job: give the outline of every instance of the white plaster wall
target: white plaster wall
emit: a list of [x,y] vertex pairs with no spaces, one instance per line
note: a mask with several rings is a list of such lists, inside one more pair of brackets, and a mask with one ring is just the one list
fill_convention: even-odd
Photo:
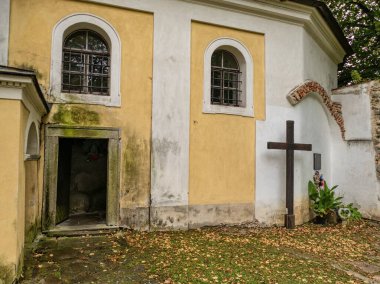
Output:
[[369,88],[370,84],[360,84],[355,86],[338,89],[334,91],[333,100],[342,103],[343,116],[346,130],[345,136],[346,140],[365,140],[370,141],[372,140],[371,123],[371,118]]
[[[189,1],[158,0],[87,0],[94,2],[105,3],[154,13],[154,51],[153,74],[152,159],[152,206],[187,205],[189,161],[189,132],[190,58],[191,24],[192,20],[265,34],[265,63],[266,121],[257,121],[256,140],[257,144],[256,161],[256,217],[261,221],[271,224],[276,223],[277,214],[284,214],[285,166],[285,155],[282,151],[266,150],[266,141],[283,141],[285,137],[285,120],[295,119],[295,137],[297,142],[313,142],[314,134],[309,134],[322,114],[315,106],[315,102],[305,103],[304,108],[294,108],[286,101],[286,95],[292,88],[308,79],[317,81],[328,88],[336,84],[336,67],[324,52],[320,50],[313,52],[314,48],[320,48],[304,31],[303,25],[292,23],[285,20],[274,20],[266,15],[259,16],[261,9],[276,10],[275,6],[262,2],[237,1],[243,5],[252,5],[252,13],[235,11],[193,3]],[[312,175],[312,153],[296,153],[295,184],[296,199],[304,199],[306,182]],[[308,19],[309,14],[296,12],[289,9],[283,9],[280,14],[297,17],[303,21]],[[319,113],[306,122],[301,117],[314,111]],[[318,124],[316,133],[326,131],[325,123]],[[328,149],[320,144],[323,158]],[[310,60],[304,64],[306,53]],[[314,147],[318,148],[319,142],[314,142]]]
[[[278,142],[283,142],[286,138],[286,120],[295,120],[295,114],[290,107],[285,107],[268,105],[266,111],[267,121],[257,121],[256,126],[256,188],[255,211],[255,219],[266,224],[283,224],[285,211],[285,184],[286,174],[285,170],[286,160],[285,151],[279,150],[267,150],[267,141]],[[295,123],[295,132],[299,129],[296,121]],[[295,141],[298,141],[298,133],[295,134]]]
[[307,184],[312,178],[314,173],[313,166],[313,153],[318,153],[322,154],[322,172],[326,180],[331,180],[331,155],[330,122],[329,115],[317,95],[312,95],[307,97],[299,104],[294,107],[288,107],[268,106],[267,111],[267,121],[257,123],[257,160],[256,164],[257,168],[256,193],[256,219],[266,224],[277,224],[282,225],[284,221],[285,207],[286,163],[286,155],[284,150],[267,150],[267,141],[281,142],[285,142],[286,132],[286,120],[295,120],[295,143],[303,143],[312,144],[313,149],[311,152],[299,151],[295,151],[294,174],[294,188],[296,220],[297,223],[308,221],[308,208],[309,204],[308,199]]
[[9,35],[9,27],[10,5],[10,0],[1,0],[0,3],[0,65],[8,65],[8,55]]
[[334,183],[339,185],[340,191],[343,194],[345,203],[353,203],[358,207],[365,217],[380,220],[380,183],[376,177],[374,156],[375,154],[372,141],[349,141],[349,142],[337,140],[331,145],[333,146],[332,157],[332,166],[334,169],[334,173],[333,177]]
[[154,55],[152,129],[152,137],[153,141],[152,148],[152,186],[151,197],[153,206],[166,205],[188,205],[188,179],[189,165],[188,161],[189,145],[189,122],[190,100],[190,39],[191,23],[189,19],[184,17],[178,17],[182,12],[180,8],[166,1],[154,15]]
[[[290,42],[286,46],[286,54],[281,60],[276,56],[267,68],[276,70],[275,75],[267,74],[266,90],[276,88],[275,92],[267,92],[267,105],[266,120],[257,122],[256,138],[257,142],[256,164],[257,168],[256,183],[256,218],[261,222],[268,224],[283,224],[284,220],[283,215],[285,211],[285,151],[266,150],[266,141],[285,141],[286,133],[286,120],[295,120],[295,142],[312,144],[313,152],[295,152],[294,180],[295,201],[296,223],[306,222],[309,204],[307,189],[307,184],[314,174],[313,165],[313,153],[322,153],[322,172],[326,180],[330,183],[332,175],[331,166],[331,141],[330,134],[332,125],[336,123],[323,105],[319,96],[312,94],[294,107],[289,104],[286,97],[290,90],[307,80],[312,80],[318,82],[327,90],[337,86],[337,66],[308,33],[301,28],[297,31],[293,31],[293,35],[297,34],[297,38],[290,38]],[[275,84],[267,79],[277,76]],[[279,46],[278,42],[274,41],[273,43]],[[282,69],[286,72],[277,72]],[[298,47],[294,42],[299,42]],[[341,139],[337,134],[337,139]]]
[[332,145],[333,150],[332,163],[334,183],[339,185],[341,192],[344,196],[344,203],[353,203],[358,206],[365,217],[380,220],[380,181],[376,178],[375,157],[375,149],[372,141],[371,124],[371,113],[369,92],[371,83],[366,83],[334,90],[333,100],[342,103],[342,110],[345,123],[346,133],[346,141],[334,139]]
[[337,87],[337,66],[330,57],[326,55],[326,54],[310,35],[305,31],[303,31],[304,61],[303,73],[303,77],[304,81],[308,80],[312,80],[317,82],[325,88],[329,93],[332,89]]
[[[153,206],[186,205],[188,196],[189,139],[190,65],[191,22],[193,20],[247,30],[265,34],[266,86],[267,100],[280,105],[287,105],[286,100],[281,100],[284,96],[283,90],[292,88],[302,80],[302,27],[283,22],[275,21],[256,16],[179,1],[168,1],[164,0],[157,2],[146,0],[139,1],[111,1],[115,4],[136,9],[154,11],[154,50],[153,83],[152,154],[152,185],[151,198]],[[294,45],[295,41],[301,44]]]

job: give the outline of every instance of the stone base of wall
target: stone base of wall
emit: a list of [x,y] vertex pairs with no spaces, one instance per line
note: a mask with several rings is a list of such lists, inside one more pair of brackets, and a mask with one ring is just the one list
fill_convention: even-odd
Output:
[[125,208],[121,209],[121,215],[120,222],[121,226],[140,231],[148,231],[149,229],[149,207],[138,207],[134,208]]
[[[254,205],[250,203],[251,204],[217,204],[209,205],[169,206],[151,207],[150,212],[150,230],[184,230],[206,226],[212,226],[224,224],[232,225],[246,223],[255,221],[254,214]],[[125,219],[125,221],[130,221],[131,219]]]
[[295,213],[296,219],[295,221],[296,225],[301,225],[310,221],[312,217],[310,213],[309,201],[308,197],[307,199],[304,199],[301,203],[297,205],[296,203],[295,208]]
[[[127,208],[121,209],[121,215],[120,222],[121,226],[132,229],[141,231],[156,230],[186,230],[205,226],[228,225],[237,225],[245,223],[256,222],[255,213],[255,206],[251,203],[243,203],[241,204],[222,204],[200,205],[155,206],[151,208],[147,207]],[[295,205],[296,226],[309,222],[311,217],[309,207],[309,201],[305,199]],[[274,216],[270,216],[267,222],[263,222],[263,225],[284,225],[284,211]]]
[[150,216],[150,230],[184,230],[188,229],[188,205],[179,205],[177,206],[169,206],[151,207]]
[[189,228],[196,228],[204,226],[208,226],[224,224],[232,225],[236,224],[240,224],[255,221],[254,213],[255,209],[253,204],[249,203],[250,204],[227,204],[205,205],[193,205],[189,206]]

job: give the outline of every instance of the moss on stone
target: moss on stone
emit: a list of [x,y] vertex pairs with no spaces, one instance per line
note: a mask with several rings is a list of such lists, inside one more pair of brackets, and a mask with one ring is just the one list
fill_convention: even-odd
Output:
[[134,136],[130,136],[132,137],[128,137],[126,148],[124,154],[124,167],[125,175],[124,184],[126,189],[126,193],[131,197],[132,201],[135,199],[138,194],[138,190],[140,181],[140,176],[143,160],[143,144],[139,143],[138,139]]
[[58,109],[56,113],[52,116],[53,122],[61,124],[70,125],[98,125],[100,120],[99,114],[96,112],[88,110],[82,107],[77,106],[65,105],[58,105]]
[[4,261],[0,259],[0,283],[9,284],[13,282],[14,274],[13,270],[11,265],[7,265]]
[[65,220],[66,218],[69,214],[68,209],[63,206],[57,206],[56,209],[55,224],[59,223]]
[[16,67],[21,69],[33,71],[35,74],[37,79],[39,79],[39,81],[43,77],[41,72],[37,69],[38,68],[28,63],[22,63],[20,64],[16,63],[15,66]]
[[38,233],[39,227],[37,222],[34,222],[29,228],[25,234],[25,243],[28,244],[33,242]]

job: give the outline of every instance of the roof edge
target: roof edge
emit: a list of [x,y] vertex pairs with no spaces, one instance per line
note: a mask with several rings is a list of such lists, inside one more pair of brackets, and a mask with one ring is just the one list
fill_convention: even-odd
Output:
[[288,1],[303,5],[305,5],[313,7],[317,9],[319,13],[326,22],[337,39],[342,46],[346,53],[346,56],[352,55],[354,52],[352,48],[344,34],[340,26],[331,11],[325,3],[321,1],[309,0],[288,0]]
[[46,100],[44,96],[38,81],[36,74],[33,70],[30,70],[13,67],[8,66],[0,65],[0,74],[11,75],[18,76],[27,77],[31,78],[39,97],[47,113],[50,112],[51,108],[49,104]]

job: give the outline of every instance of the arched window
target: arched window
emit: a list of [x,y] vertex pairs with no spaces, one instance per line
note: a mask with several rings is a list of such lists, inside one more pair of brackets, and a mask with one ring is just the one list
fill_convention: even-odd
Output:
[[109,95],[110,56],[108,45],[101,35],[96,32],[89,30],[77,30],[67,36],[63,43],[62,56],[62,91],[70,93],[78,93],[98,95]]
[[240,69],[238,61],[232,53],[226,50],[220,49],[222,50],[217,50],[212,54],[211,63],[211,104],[216,104],[232,106],[239,107],[242,103],[240,94],[241,90]]
[[205,51],[204,58],[204,86],[203,113],[226,114],[253,117],[254,113],[253,99],[254,95],[253,92],[254,78],[253,74],[254,68],[252,57],[247,48],[237,40],[229,38],[219,38],[210,43]]

